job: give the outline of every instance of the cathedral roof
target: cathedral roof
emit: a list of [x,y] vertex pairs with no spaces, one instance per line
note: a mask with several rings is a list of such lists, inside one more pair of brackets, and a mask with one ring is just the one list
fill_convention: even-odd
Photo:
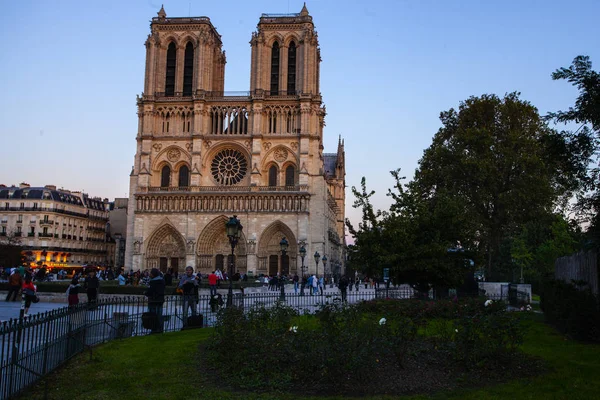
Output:
[[324,153],[323,155],[324,163],[324,167],[325,175],[328,177],[335,177],[336,173],[337,158],[337,154],[331,153]]

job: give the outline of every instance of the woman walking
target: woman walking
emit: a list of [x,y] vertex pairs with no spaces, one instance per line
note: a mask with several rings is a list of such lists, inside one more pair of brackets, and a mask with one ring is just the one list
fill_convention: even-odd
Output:
[[26,274],[24,284],[23,282],[22,290],[25,297],[24,317],[29,317],[28,312],[32,302],[36,297],[36,288],[32,281],[31,274]]

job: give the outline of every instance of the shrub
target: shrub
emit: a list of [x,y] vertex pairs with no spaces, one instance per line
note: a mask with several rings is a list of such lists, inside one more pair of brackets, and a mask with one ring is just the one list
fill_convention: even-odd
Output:
[[543,283],[541,295],[541,307],[544,312],[545,318],[547,322],[555,326],[558,330],[572,338],[579,340],[600,341],[600,308],[598,298],[592,293],[590,289],[581,285],[577,286],[557,280],[548,280]]

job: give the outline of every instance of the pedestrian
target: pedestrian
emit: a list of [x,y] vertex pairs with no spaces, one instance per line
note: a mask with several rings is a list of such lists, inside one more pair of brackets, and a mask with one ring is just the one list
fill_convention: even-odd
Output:
[[322,275],[319,280],[319,288],[321,296],[323,295],[324,285],[324,279]]
[[84,283],[87,295],[88,301],[90,307],[94,307],[96,302],[98,293],[99,285],[99,280],[94,271],[90,271],[85,279]]
[[23,284],[23,279],[21,274],[20,274],[18,269],[14,269],[16,270],[9,276],[8,284],[9,282],[9,289],[8,293],[6,297],[6,302],[10,301],[11,293],[12,295],[12,301],[16,301],[19,292]]
[[299,280],[299,278],[297,274],[294,274],[293,279],[294,290],[295,294],[298,294]]
[[214,270],[208,277],[208,281],[210,290],[210,294],[211,296],[215,296],[217,293],[217,286],[218,278]]
[[79,303],[79,295],[78,297],[81,287],[81,286],[76,278],[73,278],[67,290],[68,303],[69,307],[75,306],[75,305]]
[[36,288],[32,281],[32,276],[29,274],[27,274],[23,283],[22,287],[23,295],[25,299],[24,317],[28,317],[28,314],[31,303],[35,301],[36,297]]
[[360,281],[358,277],[356,277],[355,282],[355,289],[358,293],[359,290],[359,287]]
[[165,273],[164,278],[166,287],[167,286],[171,286],[173,283],[173,276],[171,272],[171,269],[170,269]]
[[190,265],[185,268],[185,274],[181,278],[178,287],[183,291],[182,302],[183,323],[184,327],[187,326],[188,312],[191,307],[192,316],[196,316],[197,312],[196,308],[198,296],[198,282],[195,277],[193,273],[193,269]]
[[347,302],[347,296],[348,280],[346,276],[342,276],[338,284],[338,288],[340,289],[342,302]]
[[148,311],[155,314],[156,317],[154,326],[151,332],[154,333],[161,333],[163,330],[163,306],[165,299],[164,295],[165,291],[165,283],[158,269],[154,268],[150,271],[150,277],[149,288],[146,290],[145,295],[148,299]]
[[312,289],[312,293],[315,295],[319,294],[318,293],[318,278],[314,274],[311,278]]
[[118,277],[119,286],[125,286],[127,280],[123,272],[120,271]]

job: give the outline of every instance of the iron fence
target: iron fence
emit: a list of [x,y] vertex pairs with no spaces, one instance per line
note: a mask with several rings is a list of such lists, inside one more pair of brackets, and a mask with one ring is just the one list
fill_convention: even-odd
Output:
[[[76,355],[88,350],[92,356],[92,348],[96,345],[117,339],[151,334],[150,330],[143,327],[142,314],[149,309],[146,297],[132,297],[101,298],[94,304],[84,303],[22,318],[14,319],[0,323],[0,400],[7,399],[18,394]],[[304,314],[316,312],[321,306],[343,300],[341,291],[336,287],[326,287],[315,292],[310,287],[294,292],[289,284],[283,294],[280,290],[252,293],[233,292],[232,305],[247,311],[256,306],[272,307],[278,302],[283,302]],[[187,318],[193,314],[202,315],[203,326],[214,326],[218,312],[227,302],[227,293],[217,296],[201,295],[189,305],[182,296],[167,296],[162,309],[163,321],[162,332],[175,332],[186,328]],[[358,289],[354,286],[346,291],[345,301],[350,304],[381,298],[406,299],[424,297],[407,285],[387,288],[364,288],[362,284]]]

